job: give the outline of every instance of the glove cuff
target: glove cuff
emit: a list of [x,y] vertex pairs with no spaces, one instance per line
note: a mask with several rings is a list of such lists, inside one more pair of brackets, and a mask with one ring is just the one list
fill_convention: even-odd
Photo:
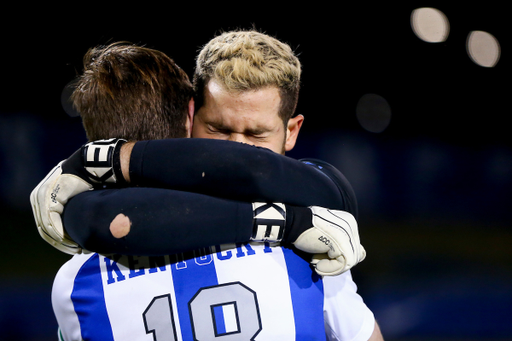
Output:
[[253,232],[250,240],[257,242],[279,242],[283,239],[286,220],[286,209],[284,204],[278,203],[253,203]]
[[314,226],[313,222],[313,217],[312,210],[308,207],[303,207],[288,205],[286,205],[287,211],[287,217],[285,233],[283,239],[283,243],[294,243],[299,237],[302,233]]
[[101,140],[91,142],[82,147],[82,155],[84,167],[87,172],[90,179],[96,183],[105,184],[109,183],[123,185],[127,184],[122,174],[120,162],[120,151],[123,144],[127,142],[126,140],[114,138],[113,139]]
[[125,179],[122,173],[121,165],[121,161],[120,154],[122,145],[124,145],[127,141],[123,139],[119,139],[116,144],[114,150],[112,165],[114,175],[116,183],[124,187],[128,185],[128,183]]

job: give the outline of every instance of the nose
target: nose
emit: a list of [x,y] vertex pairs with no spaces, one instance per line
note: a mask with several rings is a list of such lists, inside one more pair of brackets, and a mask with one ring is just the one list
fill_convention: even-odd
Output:
[[244,143],[248,144],[249,142],[247,138],[244,134],[235,133],[231,133],[228,139],[229,140],[235,142]]

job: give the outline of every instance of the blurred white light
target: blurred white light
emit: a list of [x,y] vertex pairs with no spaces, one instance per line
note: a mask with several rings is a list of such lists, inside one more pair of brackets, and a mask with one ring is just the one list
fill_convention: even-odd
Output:
[[494,67],[498,63],[500,56],[501,52],[499,43],[495,37],[488,33],[483,31],[473,31],[468,35],[467,44],[467,51],[472,61],[481,66],[486,67]]
[[450,27],[449,22],[445,14],[437,9],[425,7],[426,8],[419,8],[412,11],[411,18],[411,25],[414,32],[419,38],[426,42],[435,43],[443,42],[448,38]]
[[367,131],[375,133],[381,133],[387,128],[391,120],[391,109],[387,101],[381,96],[374,94],[366,94],[361,97],[356,106],[356,112],[357,118],[361,126]]

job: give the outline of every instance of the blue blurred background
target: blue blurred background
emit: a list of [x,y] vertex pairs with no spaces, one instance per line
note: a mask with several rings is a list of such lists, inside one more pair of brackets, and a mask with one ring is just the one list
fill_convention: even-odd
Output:
[[[16,5],[5,11],[1,26],[2,95],[0,105],[0,209],[2,220],[0,247],[0,340],[56,340],[56,324],[51,307],[50,294],[53,276],[68,256],[53,249],[38,237],[30,208],[29,193],[52,167],[86,142],[79,117],[69,117],[62,104],[66,86],[81,70],[81,59],[89,47],[124,39],[166,52],[191,76],[197,51],[221,30],[255,27],[290,44],[303,62],[303,84],[297,112],[307,117],[297,147],[288,156],[320,158],[337,166],[353,184],[359,200],[361,240],[368,252],[367,259],[352,271],[361,294],[376,316],[386,340],[512,340],[512,226],[510,194],[512,190],[512,144],[508,119],[510,115],[510,34],[505,32],[506,16],[505,6],[477,3],[470,5],[431,5],[446,15],[447,36],[437,42],[430,42],[420,33],[439,35],[439,28],[410,21],[420,5],[318,4],[299,7],[255,4],[167,5],[147,3],[135,6],[116,6],[93,4],[34,7]],[[474,31],[483,31],[495,37],[500,55],[495,64],[482,66],[470,50],[469,38]],[[489,59],[496,45],[488,44],[481,48]]]

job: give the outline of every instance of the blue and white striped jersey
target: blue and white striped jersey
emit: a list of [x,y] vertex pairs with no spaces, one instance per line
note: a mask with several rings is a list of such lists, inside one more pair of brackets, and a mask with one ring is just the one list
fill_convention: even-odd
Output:
[[153,257],[106,255],[85,252],[75,256],[62,266],[55,279],[52,294],[52,301],[62,339],[67,341],[90,340],[108,341],[113,340],[157,340],[216,340],[220,341],[243,340],[367,340],[374,330],[374,316],[357,293],[349,271],[339,276],[321,278],[311,269],[307,260],[294,250],[276,245],[253,243],[218,246],[188,254]]

